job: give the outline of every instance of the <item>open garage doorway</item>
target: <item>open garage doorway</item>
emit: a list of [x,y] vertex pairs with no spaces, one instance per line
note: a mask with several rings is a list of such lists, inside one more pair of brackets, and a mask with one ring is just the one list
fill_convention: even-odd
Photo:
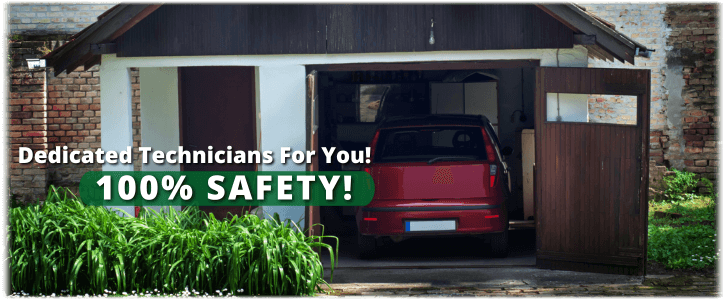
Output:
[[[361,260],[357,258],[357,229],[354,207],[328,207],[310,208],[308,220],[324,225],[326,235],[334,235],[340,239],[339,267],[421,267],[512,266],[535,265],[535,250],[534,213],[532,191],[533,177],[532,166],[523,169],[523,162],[532,164],[534,160],[533,134],[534,116],[535,69],[540,61],[502,61],[400,64],[361,64],[308,66],[308,74],[314,71],[316,100],[309,105],[311,126],[315,128],[310,147],[321,153],[321,147],[333,147],[349,151],[364,150],[372,140],[378,122],[385,117],[431,114],[461,114],[484,115],[489,119],[498,135],[501,146],[512,148],[512,154],[504,157],[510,169],[509,182],[512,192],[510,203],[510,255],[505,259],[491,257],[481,248],[483,240],[473,236],[413,238],[386,243],[375,259]],[[312,167],[321,171],[359,170],[361,166],[329,163],[320,158]]]

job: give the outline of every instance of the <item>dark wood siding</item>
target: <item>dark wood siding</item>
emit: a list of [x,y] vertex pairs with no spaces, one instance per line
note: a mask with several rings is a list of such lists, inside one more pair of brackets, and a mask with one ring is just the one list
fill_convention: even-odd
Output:
[[[533,5],[164,5],[116,40],[120,57],[153,56],[276,54],[354,53],[470,50],[569,48],[573,47],[573,31]],[[432,46],[429,42],[432,18],[435,23],[434,30],[435,42]]]
[[164,5],[128,31],[117,40],[118,48],[117,56],[173,56],[206,55],[269,54],[317,53],[325,53],[325,20],[318,17],[325,15],[326,6],[298,5]]
[[[554,68],[539,68],[537,76],[536,115],[536,174],[538,183],[536,192],[537,220],[537,264],[541,267],[632,274],[643,274],[646,256],[647,230],[647,203],[645,185],[648,172],[646,161],[641,158],[647,157],[649,118],[649,70]],[[624,125],[589,123],[546,122],[546,94],[555,92],[589,94],[626,94],[638,96],[638,116],[637,125]]]

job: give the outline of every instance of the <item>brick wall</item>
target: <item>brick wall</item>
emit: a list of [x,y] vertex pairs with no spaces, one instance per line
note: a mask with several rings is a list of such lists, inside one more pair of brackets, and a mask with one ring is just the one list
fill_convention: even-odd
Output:
[[10,98],[8,102],[9,122],[9,139],[10,183],[11,194],[17,195],[21,201],[27,201],[45,193],[47,181],[47,164],[19,164],[19,147],[26,147],[36,150],[47,150],[46,123],[46,111],[47,107],[46,90],[46,74],[44,70],[29,70],[24,63],[25,58],[37,57],[38,48],[46,45],[46,42],[27,42],[23,43],[11,44],[9,53],[12,57],[10,75]]
[[12,4],[8,5],[8,28],[10,35],[36,35],[59,34],[74,34],[96,21],[96,17],[112,7],[114,5],[105,3],[99,4],[46,4],[36,3],[34,4]]
[[[655,50],[649,58],[636,57],[634,65],[590,59],[589,67],[618,68],[651,68],[651,129],[650,148],[651,174],[663,174],[665,168],[672,167],[697,173],[715,180],[718,164],[715,130],[718,126],[718,119],[715,115],[717,93],[715,86],[717,27],[715,6],[703,4],[698,5],[660,4],[595,4],[583,5],[587,10],[614,24],[619,31]],[[599,100],[590,99],[590,113],[597,119],[622,119],[624,110],[608,109],[617,104],[617,97],[605,97]]]
[[[651,69],[651,131],[665,130],[666,122],[664,97],[667,93],[663,87],[666,62],[666,55],[664,47],[668,34],[667,26],[663,20],[663,15],[666,9],[666,4],[588,4],[582,7],[615,25],[615,29],[652,49],[657,50],[648,58],[636,57],[634,65],[617,61],[611,62],[594,59],[590,59],[588,67],[603,68],[626,68]],[[631,110],[607,109],[616,106],[623,102],[621,97],[601,97],[603,101],[590,101],[590,110],[595,112],[598,118],[610,118],[624,121],[623,116],[630,116]],[[662,149],[659,145],[652,145],[650,149]],[[604,113],[596,113],[601,108],[605,108]],[[651,156],[662,156],[655,153]]]
[[719,124],[719,118],[716,114],[717,104],[716,98],[718,94],[716,84],[718,61],[716,57],[718,38],[717,5],[700,4],[694,5],[670,4],[666,9],[665,20],[672,31],[666,45],[670,48],[668,63],[679,70],[683,77],[682,89],[670,91],[672,93],[679,93],[683,101],[680,113],[681,122],[679,128],[673,128],[682,134],[683,140],[678,141],[677,150],[684,150],[681,155],[686,170],[699,174],[710,179],[716,179],[718,168],[718,148],[716,132]]
[[[37,150],[55,149],[56,146],[67,146],[69,150],[95,150],[101,147],[100,87],[98,65],[85,71],[81,67],[69,74],[63,73],[55,77],[51,68],[29,70],[24,58],[40,57],[43,48],[51,48],[59,46],[63,42],[47,41],[19,41],[10,43],[10,53],[13,58],[11,65],[11,91],[9,104],[10,120],[9,132],[11,149],[10,166],[10,193],[18,196],[23,201],[33,200],[44,197],[48,185],[65,186],[76,190],[82,176],[88,171],[101,170],[100,164],[18,164],[18,147],[27,147]],[[140,145],[140,111],[138,69],[132,69],[133,119],[134,148]],[[135,170],[140,170],[139,152],[135,151],[134,160]]]

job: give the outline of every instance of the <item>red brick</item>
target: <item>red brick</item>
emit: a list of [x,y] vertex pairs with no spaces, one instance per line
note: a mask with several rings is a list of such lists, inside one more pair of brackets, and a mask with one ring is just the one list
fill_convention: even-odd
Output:
[[46,95],[42,92],[30,92],[28,93],[24,93],[23,96],[29,98],[44,98],[45,96]]
[[698,141],[702,140],[702,136],[698,135],[684,135],[684,140],[689,141]]
[[701,173],[706,172],[706,167],[686,167],[686,171],[694,173]]
[[703,148],[703,153],[717,153],[717,148]]
[[711,125],[712,124],[698,123],[694,123],[690,125],[691,130],[692,129],[705,129],[712,128]]
[[686,147],[685,149],[685,153],[691,154],[702,153],[703,151],[703,149],[702,148]]
[[12,118],[23,119],[32,117],[32,112],[11,112],[10,117]]
[[9,104],[12,105],[27,105],[31,103],[31,100],[27,98],[22,98],[24,99],[13,99],[9,100]]
[[41,131],[25,131],[24,133],[23,131],[23,136],[28,137],[38,137],[45,136],[45,132]]
[[30,130],[32,129],[32,125],[11,125],[10,128],[11,131],[25,131]]
[[61,111],[59,115],[61,117],[70,117],[71,115],[71,111]]

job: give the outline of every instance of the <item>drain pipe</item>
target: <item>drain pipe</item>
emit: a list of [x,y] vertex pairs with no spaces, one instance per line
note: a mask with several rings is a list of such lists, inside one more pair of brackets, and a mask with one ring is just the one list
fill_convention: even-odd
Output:
[[642,55],[640,55],[640,47],[636,47],[635,52],[635,56],[639,56],[639,55],[646,58],[650,58],[651,53],[655,51],[654,49],[650,49],[644,48],[644,54]]

